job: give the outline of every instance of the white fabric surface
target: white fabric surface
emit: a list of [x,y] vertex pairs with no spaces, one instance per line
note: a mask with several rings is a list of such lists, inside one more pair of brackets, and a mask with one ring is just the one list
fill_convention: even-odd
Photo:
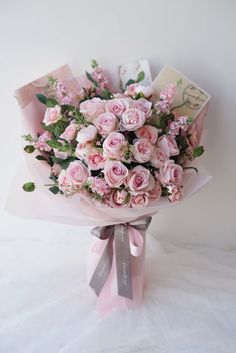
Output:
[[5,231],[0,237],[0,353],[157,353],[234,353],[236,349],[236,308],[235,304],[236,292],[236,258],[234,250],[229,251],[197,246],[176,246],[166,242],[159,243],[153,237],[148,236],[147,249],[145,298],[141,309],[125,312],[117,312],[107,317],[99,317],[95,311],[95,306],[88,295],[86,283],[86,255],[91,238],[88,228],[63,227],[56,233],[54,228],[49,225],[46,232],[28,232],[12,235]]

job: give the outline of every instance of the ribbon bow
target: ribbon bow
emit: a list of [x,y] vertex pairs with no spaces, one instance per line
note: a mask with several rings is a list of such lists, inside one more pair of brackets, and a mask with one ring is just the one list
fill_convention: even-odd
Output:
[[89,284],[98,297],[108,278],[112,267],[113,255],[113,243],[115,246],[115,253],[117,277],[118,295],[126,298],[133,299],[131,264],[131,256],[137,257],[141,255],[143,248],[143,238],[141,234],[146,232],[151,221],[151,217],[148,216],[128,223],[123,223],[101,227],[96,227],[92,229],[91,233],[102,240],[107,240],[107,243],[93,274]]

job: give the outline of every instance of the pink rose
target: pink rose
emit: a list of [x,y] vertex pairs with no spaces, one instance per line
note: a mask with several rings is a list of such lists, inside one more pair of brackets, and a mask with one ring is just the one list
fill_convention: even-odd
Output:
[[51,169],[51,173],[55,176],[58,176],[60,173],[62,169],[60,165],[55,163],[54,163]]
[[[70,154],[69,152],[64,152],[59,150],[55,148],[53,148],[54,154],[56,158],[59,158],[64,160],[68,158]],[[61,140],[58,140],[58,142],[59,142],[63,145],[65,145],[65,141]]]
[[127,145],[127,141],[125,139],[124,135],[120,133],[113,132],[108,135],[108,137],[104,140],[103,144],[104,156],[111,158],[117,159],[121,159],[124,153],[125,149]]
[[76,161],[78,160],[75,161],[70,163],[68,168],[66,170],[66,175],[68,179],[72,182],[72,184],[76,186],[80,186],[84,184],[90,175],[88,168],[80,161]]
[[169,195],[168,196],[169,199],[172,203],[177,202],[182,200],[183,195],[182,190],[175,185],[168,185],[168,187],[167,187]]
[[158,129],[150,125],[145,125],[136,130],[135,133],[138,138],[144,138],[148,140],[153,144],[155,144],[157,140],[158,136]]
[[140,92],[146,98],[150,98],[153,94],[154,92],[152,87],[150,86],[139,83],[133,83],[135,84],[130,84],[126,89],[125,94],[129,95],[133,97],[137,96]]
[[118,122],[116,116],[112,113],[107,112],[100,115],[94,120],[94,124],[96,127],[99,133],[102,137],[106,137],[111,132],[115,131],[117,128]]
[[122,117],[121,116],[125,110],[129,108],[129,104],[128,103],[125,99],[121,99],[115,98],[116,99],[108,100],[106,103],[106,111],[113,114],[118,117]]
[[161,197],[162,191],[162,187],[159,181],[155,181],[154,187],[150,190],[147,192],[146,193],[146,194],[150,200],[154,200],[156,201]]
[[43,123],[47,126],[55,123],[62,117],[61,112],[61,107],[58,105],[54,106],[56,107],[47,108],[44,115]]
[[140,127],[144,125],[145,121],[145,113],[142,111],[138,109],[134,108],[129,108],[131,109],[128,109],[122,114],[121,119],[121,128],[124,130],[130,131],[134,131]]
[[85,145],[85,144],[94,140],[97,134],[97,130],[95,126],[93,125],[89,125],[89,126],[81,128],[77,135],[76,140],[79,144],[80,145]]
[[148,199],[147,195],[143,194],[138,194],[134,196],[132,196],[131,205],[132,208],[142,208],[148,205],[149,200]]
[[153,151],[152,157],[150,161],[152,166],[156,168],[160,168],[163,164],[168,158],[165,153],[161,149],[157,147],[158,148],[154,148],[154,153]]
[[74,191],[74,187],[72,182],[70,178],[68,178],[66,171],[66,170],[62,169],[58,177],[58,186],[61,191],[67,195],[69,195],[73,193]]
[[71,123],[71,124],[67,126],[65,130],[60,136],[60,138],[64,139],[68,141],[74,140],[76,137],[78,130],[78,125],[74,123]]
[[130,172],[126,182],[127,185],[132,192],[139,192],[137,191],[145,190],[148,186],[150,181],[152,181],[151,175],[149,170],[141,166],[135,166]]
[[149,117],[151,112],[152,103],[148,101],[148,100],[144,98],[141,98],[137,100],[134,100],[133,106],[138,109],[144,112],[146,117]]
[[141,163],[145,163],[149,161],[152,157],[153,152],[154,150],[154,146],[149,141],[144,138],[141,138],[136,141],[133,146],[133,155],[136,161],[140,162]]
[[125,190],[123,189],[121,190],[113,190],[110,196],[110,206],[114,208],[118,208],[129,207],[130,205],[131,197],[129,193]]
[[129,172],[125,165],[118,161],[107,161],[104,168],[104,177],[107,184],[111,187],[118,187],[123,184],[128,175]]
[[75,154],[77,158],[82,160],[85,159],[92,145],[91,143],[88,143],[84,145],[80,144],[77,144],[75,152]]
[[181,166],[176,164],[175,164],[173,160],[168,160],[164,162],[163,166],[160,167],[159,172],[159,179],[160,181],[164,187],[170,184],[173,184],[177,186],[180,186],[182,182],[183,178],[183,170]]
[[80,112],[91,122],[93,122],[94,119],[101,114],[105,112],[105,102],[99,98],[92,98],[91,100],[87,100],[81,103],[80,104]]
[[103,155],[102,152],[99,151],[99,149],[94,148],[90,148],[92,149],[89,149],[87,154],[86,155],[86,161],[89,169],[92,170],[98,170],[103,168],[105,163],[106,159]]
[[174,156],[179,154],[179,150],[175,139],[173,136],[169,135],[163,135],[158,139],[157,146],[168,156]]
[[38,140],[35,145],[35,148],[39,149],[41,151],[49,152],[53,149],[45,142],[52,139],[52,134],[50,132],[46,131],[44,132],[39,136]]

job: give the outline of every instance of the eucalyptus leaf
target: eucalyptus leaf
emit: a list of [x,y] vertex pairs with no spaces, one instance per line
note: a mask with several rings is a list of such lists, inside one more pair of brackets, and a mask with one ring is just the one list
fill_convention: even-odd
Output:
[[194,148],[193,151],[193,155],[196,159],[196,157],[200,157],[204,152],[204,146],[198,146]]
[[145,75],[144,71],[143,71],[139,72],[139,73],[136,80],[137,83],[143,81],[145,77]]
[[95,81],[90,73],[86,71],[86,76],[90,82],[92,82],[95,87],[98,88],[98,84],[97,81]]
[[46,104],[47,99],[45,95],[41,94],[36,94],[36,96],[38,99],[42,104]]
[[35,149],[36,148],[32,145],[28,145],[24,147],[24,151],[27,153],[33,153]]
[[32,182],[28,182],[23,185],[23,190],[27,192],[31,192],[35,190],[35,184]]
[[49,190],[54,194],[58,194],[60,190],[59,190],[58,186],[55,185],[49,188]]
[[47,107],[51,108],[52,107],[56,107],[54,106],[58,105],[58,103],[55,99],[51,98],[46,98],[46,103]]

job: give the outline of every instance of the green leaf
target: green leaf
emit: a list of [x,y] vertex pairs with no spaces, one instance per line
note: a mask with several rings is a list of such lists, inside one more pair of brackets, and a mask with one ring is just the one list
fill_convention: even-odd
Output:
[[91,62],[91,66],[94,70],[97,66],[98,68],[98,64],[96,60],[94,59],[92,59]]
[[41,155],[37,155],[35,158],[40,161],[44,161],[48,162],[47,158],[45,158],[45,157]]
[[63,144],[56,140],[51,139],[53,140],[48,140],[46,141],[47,145],[53,148],[58,149],[62,147],[63,145]]
[[183,81],[182,78],[179,78],[176,83],[176,86],[179,87],[181,86]]
[[51,108],[52,107],[56,107],[54,106],[58,105],[58,103],[55,99],[51,98],[46,98],[46,103],[47,107]]
[[58,194],[60,190],[59,190],[58,186],[55,185],[49,188],[49,190],[54,194]]
[[144,98],[145,97],[142,92],[140,92],[135,96],[135,100],[137,100],[141,98]]
[[56,138],[59,138],[60,136],[65,130],[68,125],[68,123],[63,121],[58,121],[54,126],[53,130],[53,134],[54,134]]
[[113,97],[112,96],[111,92],[107,89],[103,89],[102,94],[102,95],[105,100],[109,100]]
[[35,149],[36,148],[32,145],[28,145],[24,147],[24,151],[27,153],[33,153]]
[[23,185],[23,190],[27,192],[31,192],[35,190],[35,184],[32,182],[28,182]]
[[194,148],[193,151],[193,155],[195,158],[201,156],[204,152],[204,146],[198,146]]
[[139,72],[138,77],[137,75],[136,83],[143,81],[145,77],[145,75],[144,71],[140,71],[142,72]]
[[99,85],[98,85],[97,81],[95,81],[90,73],[86,71],[86,77],[87,77],[89,81],[91,81],[96,88],[98,88]]
[[189,146],[188,142],[186,138],[186,137],[180,135],[176,137],[176,141],[179,148],[180,152],[183,152],[187,150]]
[[47,99],[46,96],[45,96],[42,94],[36,94],[36,96],[38,99],[42,104],[46,104]]
[[131,79],[129,80],[128,80],[125,86],[127,87],[128,86],[135,83],[135,80]]
[[51,156],[52,161],[55,163],[60,165],[62,169],[67,169],[67,168],[71,162],[75,161],[76,160],[78,159],[76,157],[71,156],[66,159],[61,159],[54,156]]

